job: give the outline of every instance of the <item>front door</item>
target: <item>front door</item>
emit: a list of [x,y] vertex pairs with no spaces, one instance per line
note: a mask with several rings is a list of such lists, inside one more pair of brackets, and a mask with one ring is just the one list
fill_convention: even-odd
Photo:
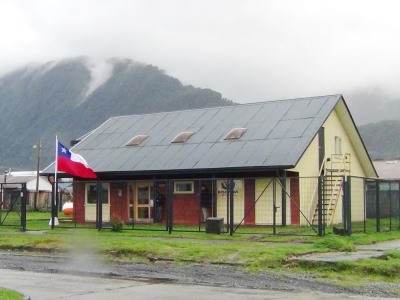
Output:
[[136,196],[134,200],[135,208],[135,217],[136,221],[143,222],[153,222],[153,207],[154,203],[153,198],[153,185],[152,181],[145,181],[141,182],[136,182]]

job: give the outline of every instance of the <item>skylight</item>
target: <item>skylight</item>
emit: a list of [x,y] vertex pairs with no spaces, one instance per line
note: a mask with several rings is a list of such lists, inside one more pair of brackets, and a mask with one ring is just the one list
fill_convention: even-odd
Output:
[[176,136],[172,141],[171,143],[183,143],[187,141],[194,133],[195,132],[182,132]]
[[240,139],[243,134],[247,131],[247,128],[233,128],[224,138],[224,140],[233,140]]
[[141,144],[148,136],[149,135],[137,135],[131,139],[126,145],[127,146],[136,146]]

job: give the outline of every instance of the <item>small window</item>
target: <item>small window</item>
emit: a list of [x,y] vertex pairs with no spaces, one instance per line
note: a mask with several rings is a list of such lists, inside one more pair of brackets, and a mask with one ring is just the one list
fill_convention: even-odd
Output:
[[342,154],[342,139],[340,137],[336,136],[335,137],[335,154]]
[[229,140],[240,139],[243,134],[247,131],[247,128],[234,128],[225,136],[224,140]]
[[172,141],[172,143],[183,143],[187,141],[194,133],[195,132],[182,132],[176,136]]
[[175,181],[174,184],[174,193],[179,194],[193,194],[194,192],[194,185],[193,181]]
[[128,146],[136,146],[141,144],[148,136],[149,135],[138,135],[134,137],[125,145]]
[[[86,203],[89,204],[96,204],[97,200],[97,188],[96,184],[88,183],[85,185],[86,191]],[[104,204],[108,204],[109,202],[109,184],[105,183],[102,183],[101,197],[103,205]]]

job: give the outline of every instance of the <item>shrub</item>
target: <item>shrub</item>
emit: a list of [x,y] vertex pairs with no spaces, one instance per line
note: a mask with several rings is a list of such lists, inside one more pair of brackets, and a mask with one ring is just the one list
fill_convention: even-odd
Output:
[[110,223],[112,232],[113,231],[118,232],[122,231],[124,224],[124,223],[120,217],[118,216],[113,216]]

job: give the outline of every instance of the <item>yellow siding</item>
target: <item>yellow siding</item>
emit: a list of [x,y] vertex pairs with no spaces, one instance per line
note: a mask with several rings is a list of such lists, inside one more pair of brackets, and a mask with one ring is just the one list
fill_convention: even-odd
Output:
[[342,141],[342,154],[348,153],[351,155],[350,176],[358,176],[362,177],[366,176],[365,172],[363,169],[355,151],[351,143],[351,141],[346,131],[335,110],[331,114],[326,121],[324,125],[325,129],[325,153],[327,158],[334,154],[335,154],[335,137],[338,136]]
[[[241,178],[237,180],[234,180],[235,187],[234,188],[234,223],[239,224],[244,218],[244,182]],[[226,186],[227,179],[223,180],[217,180],[217,217],[224,218],[224,222],[227,223],[228,218],[227,217],[227,198],[225,184]]]
[[[344,127],[339,118],[335,110],[334,110],[323,125],[325,129],[325,158],[329,158],[333,154],[335,154],[335,136],[341,138],[342,142],[342,153],[349,153],[351,157],[351,164],[350,175],[363,177],[366,176],[364,171]],[[299,177],[318,176],[320,167],[318,164],[319,159],[318,144],[318,135],[316,135],[303,155],[296,167],[289,171],[299,172]]]
[[318,176],[319,168],[318,164],[319,158],[318,160],[319,155],[318,146],[318,134],[312,141],[311,143],[295,168],[289,170],[291,171],[298,172],[300,177],[317,176]]
[[351,181],[351,216],[352,222],[360,222],[364,220],[365,205],[364,196],[364,179],[362,178],[352,178]]
[[[255,223],[259,225],[273,225],[273,179],[269,178],[263,179],[257,179],[255,185],[255,199],[259,199],[258,200],[255,207]],[[276,215],[276,224],[281,226],[282,222],[282,188],[278,181],[275,181],[276,197],[276,201],[275,205],[278,207]],[[287,225],[290,225],[291,216],[290,207],[290,200],[287,195],[286,214]],[[286,191],[290,196],[290,185],[289,180],[287,180],[286,187]]]

